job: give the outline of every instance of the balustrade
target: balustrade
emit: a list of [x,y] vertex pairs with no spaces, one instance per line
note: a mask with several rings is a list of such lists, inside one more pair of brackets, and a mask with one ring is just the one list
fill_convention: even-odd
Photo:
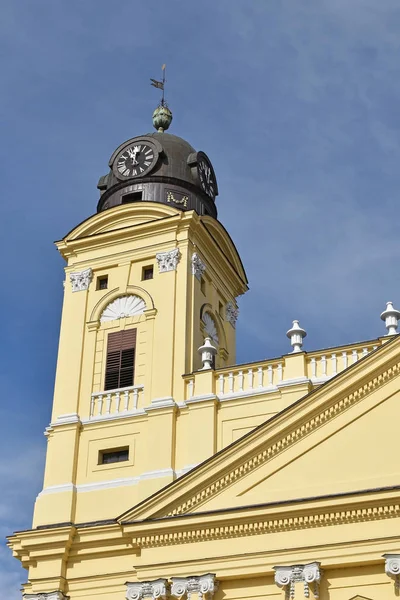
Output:
[[103,419],[116,415],[120,415],[134,413],[138,410],[139,399],[139,395],[143,393],[143,385],[136,385],[119,389],[96,392],[91,395],[90,414],[90,419],[105,418]]

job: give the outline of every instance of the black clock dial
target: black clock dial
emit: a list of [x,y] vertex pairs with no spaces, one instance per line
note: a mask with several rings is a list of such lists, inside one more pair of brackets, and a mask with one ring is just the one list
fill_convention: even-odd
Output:
[[204,192],[214,200],[216,195],[216,185],[213,170],[210,164],[203,158],[201,158],[197,165],[198,173],[199,178],[201,186]]
[[115,162],[115,168],[116,174],[120,177],[127,178],[138,177],[143,175],[152,168],[155,163],[156,158],[156,152],[152,145],[145,143],[136,143],[123,150],[118,156]]

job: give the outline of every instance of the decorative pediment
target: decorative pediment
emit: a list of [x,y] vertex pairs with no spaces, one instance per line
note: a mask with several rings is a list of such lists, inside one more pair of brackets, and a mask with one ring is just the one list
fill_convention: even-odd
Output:
[[[331,494],[343,493],[343,497],[364,490],[397,486],[400,474],[397,458],[396,423],[392,418],[400,399],[400,384],[399,339],[386,344],[371,356],[358,363],[238,440],[187,474],[120,517],[121,521],[139,520],[154,517],[176,517],[186,514],[199,514],[203,512],[230,510],[285,501],[295,502],[313,497],[327,497]],[[362,518],[379,518],[375,509],[365,517],[346,508],[337,513],[337,523],[345,523]],[[323,520],[322,514],[314,519],[306,516],[296,526],[312,527]],[[249,523],[249,533],[270,530],[271,523]],[[399,511],[393,506],[393,516],[398,516]],[[327,512],[327,523],[332,519]]]

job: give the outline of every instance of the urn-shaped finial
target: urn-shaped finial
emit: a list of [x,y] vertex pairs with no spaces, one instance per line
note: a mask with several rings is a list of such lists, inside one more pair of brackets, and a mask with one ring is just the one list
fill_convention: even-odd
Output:
[[292,328],[288,330],[286,334],[290,341],[293,348],[293,353],[300,352],[303,344],[303,340],[307,334],[305,330],[299,326],[299,321],[294,319],[293,323]]
[[383,321],[385,321],[385,325],[387,329],[387,335],[393,335],[397,334],[398,323],[400,316],[400,311],[395,309],[392,302],[387,302],[385,311],[382,312],[380,316]]
[[211,343],[211,338],[206,337],[204,341],[204,345],[200,346],[198,349],[199,354],[201,355],[201,359],[203,364],[202,370],[212,369],[213,367],[214,356],[217,354],[217,350]]
[[165,103],[158,106],[153,113],[153,125],[156,130],[160,132],[163,132],[168,129],[172,121],[173,117],[172,113]]

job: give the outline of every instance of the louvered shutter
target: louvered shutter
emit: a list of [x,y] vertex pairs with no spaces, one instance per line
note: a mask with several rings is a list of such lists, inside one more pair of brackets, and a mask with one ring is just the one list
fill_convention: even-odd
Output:
[[116,332],[108,335],[107,355],[106,364],[105,384],[104,389],[106,390],[117,389],[133,385],[134,377],[134,366],[136,338],[136,328],[123,331]]

